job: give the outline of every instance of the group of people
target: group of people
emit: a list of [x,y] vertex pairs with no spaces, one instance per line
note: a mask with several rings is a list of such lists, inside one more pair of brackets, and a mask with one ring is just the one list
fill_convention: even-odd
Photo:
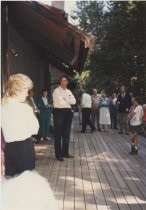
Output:
[[83,90],[81,94],[80,106],[82,110],[82,121],[82,131],[80,132],[85,132],[86,130],[86,126],[89,125],[91,129],[91,131],[95,131],[96,129],[100,131],[111,131],[111,129],[117,129],[117,125],[119,120],[119,134],[122,134],[124,129],[127,134],[128,132],[128,114],[132,104],[132,99],[129,93],[126,93],[125,88],[123,85],[121,88],[121,93],[117,95],[114,91],[110,97],[107,97],[107,94],[104,92],[100,92],[102,93],[98,94],[97,89],[93,89],[92,93],[91,95],[87,93]]
[[6,91],[2,99],[1,114],[2,114],[1,121],[1,126],[3,137],[5,144],[4,148],[5,170],[5,174],[7,177],[11,177],[17,174],[21,174],[23,171],[35,169],[35,154],[34,145],[32,137],[33,137],[39,133],[42,141],[45,138],[49,140],[49,131],[51,111],[53,106],[54,133],[54,138],[55,156],[57,160],[62,161],[66,158],[73,158],[73,156],[69,154],[69,143],[70,133],[72,118],[72,114],[71,105],[75,104],[76,100],[71,91],[67,87],[69,81],[67,76],[65,75],[62,76],[59,81],[59,85],[53,92],[52,99],[53,97],[53,104],[51,101],[51,97],[48,96],[48,92],[45,88],[42,92],[42,96],[38,99],[36,104],[33,98],[33,83],[31,79],[27,76],[23,74],[16,74],[9,77],[8,83],[6,87]]
[[146,113],[146,108],[144,104],[142,108],[142,106],[140,97],[132,98],[131,94],[127,92],[125,86],[121,86],[120,93],[116,94],[115,91],[109,98],[105,92],[98,94],[97,89],[93,89],[92,93],[91,95],[82,90],[81,91],[80,98],[78,106],[79,110],[79,115],[80,123],[82,124],[82,128],[81,133],[85,133],[87,125],[91,128],[91,132],[94,132],[95,130],[102,131],[110,131],[113,129],[119,129],[119,134],[123,134],[125,132],[126,136],[128,134],[131,141],[131,150],[130,154],[137,154],[138,152],[137,143],[138,145],[138,135],[141,131],[143,122],[143,129],[145,133]]
[[[35,167],[35,153],[33,140],[39,132],[40,141],[50,140],[50,123],[52,112],[53,114],[54,138],[55,157],[59,161],[64,161],[64,158],[73,158],[73,155],[69,154],[69,147],[70,133],[73,114],[72,109],[72,105],[76,104],[76,99],[72,92],[67,88],[69,81],[68,77],[65,75],[61,76],[58,87],[54,89],[52,96],[49,96],[48,91],[44,89],[40,98],[35,102],[33,95],[33,83],[29,77],[23,74],[10,75],[5,94],[2,99],[2,104],[1,108],[2,114],[2,132],[5,143],[4,153],[5,159],[5,175],[10,177],[21,173],[26,170],[33,170]],[[87,125],[89,125],[92,133],[96,130],[105,131],[110,131],[112,128],[117,129],[117,123],[119,119],[119,134],[121,134],[125,131],[127,135],[129,131],[129,137],[131,141],[131,150],[130,154],[137,154],[138,152],[137,144],[138,144],[137,136],[139,132],[144,112],[140,102],[139,97],[134,99],[133,102],[130,94],[126,92],[126,88],[122,85],[120,94],[113,93],[111,97],[107,97],[106,93],[98,94],[95,88],[91,96],[83,90],[81,94],[80,107],[82,111],[82,128],[81,133],[85,133]]]

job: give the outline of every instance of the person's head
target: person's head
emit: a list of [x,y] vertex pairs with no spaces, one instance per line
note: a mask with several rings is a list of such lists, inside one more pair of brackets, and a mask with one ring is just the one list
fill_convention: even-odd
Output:
[[31,97],[35,96],[34,95],[34,90],[32,89],[28,91],[28,95]]
[[93,89],[92,91],[93,95],[96,95],[97,93],[97,89]]
[[118,95],[114,92],[112,94],[113,99],[114,98]]
[[103,99],[104,98],[108,97],[107,96],[107,95],[104,91],[102,94]]
[[42,97],[46,98],[48,95],[48,90],[47,89],[43,89],[42,92]]
[[59,85],[64,89],[66,89],[69,82],[69,80],[68,76],[64,75],[62,75],[59,80]]
[[125,86],[121,86],[120,89],[121,93],[125,93],[126,91],[126,87]]
[[25,100],[28,95],[28,91],[33,88],[33,83],[31,79],[27,76],[23,74],[19,73],[17,74],[11,75],[8,80],[7,86],[6,87],[6,91],[4,96],[2,100],[2,103],[4,103],[8,100],[7,99],[11,97],[12,98],[17,98],[19,101],[24,102]]
[[137,98],[136,96],[133,102],[135,106],[141,105],[142,104],[142,100],[141,97],[137,96]]

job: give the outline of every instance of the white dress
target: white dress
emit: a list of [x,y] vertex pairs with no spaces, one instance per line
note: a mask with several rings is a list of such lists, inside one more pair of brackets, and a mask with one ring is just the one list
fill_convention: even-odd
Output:
[[99,124],[101,124],[110,125],[111,124],[110,113],[108,107],[101,107],[99,111]]
[[107,98],[103,99],[105,98],[101,98],[99,103],[100,107],[99,112],[99,122],[101,130],[109,131],[110,129],[111,121],[110,114],[108,106],[109,104],[109,100]]

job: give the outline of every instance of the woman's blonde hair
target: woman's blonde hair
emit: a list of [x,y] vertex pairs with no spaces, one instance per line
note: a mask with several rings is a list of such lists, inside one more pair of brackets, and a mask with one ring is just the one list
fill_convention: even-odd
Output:
[[27,76],[23,74],[19,73],[17,74],[15,74],[10,76],[6,87],[6,91],[2,99],[2,104],[4,104],[7,100],[9,97],[13,97],[18,95],[19,94],[24,90],[29,90],[33,88],[33,83],[31,79]]

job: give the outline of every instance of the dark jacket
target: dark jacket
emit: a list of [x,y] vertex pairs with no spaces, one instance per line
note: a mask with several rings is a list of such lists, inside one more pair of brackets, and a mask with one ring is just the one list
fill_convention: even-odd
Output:
[[127,112],[126,112],[126,108],[128,108],[129,111],[132,105],[132,99],[130,94],[129,93],[125,93],[125,97],[123,99],[122,94],[119,94],[117,99],[118,111],[119,113],[129,113]]
[[49,115],[50,118],[50,116],[52,103],[51,102],[51,98],[48,97],[48,105],[50,106],[46,107],[46,105],[44,103],[43,99],[41,98],[43,97],[40,97],[37,102],[37,107],[39,108],[40,112],[40,118],[42,118],[47,119]]

